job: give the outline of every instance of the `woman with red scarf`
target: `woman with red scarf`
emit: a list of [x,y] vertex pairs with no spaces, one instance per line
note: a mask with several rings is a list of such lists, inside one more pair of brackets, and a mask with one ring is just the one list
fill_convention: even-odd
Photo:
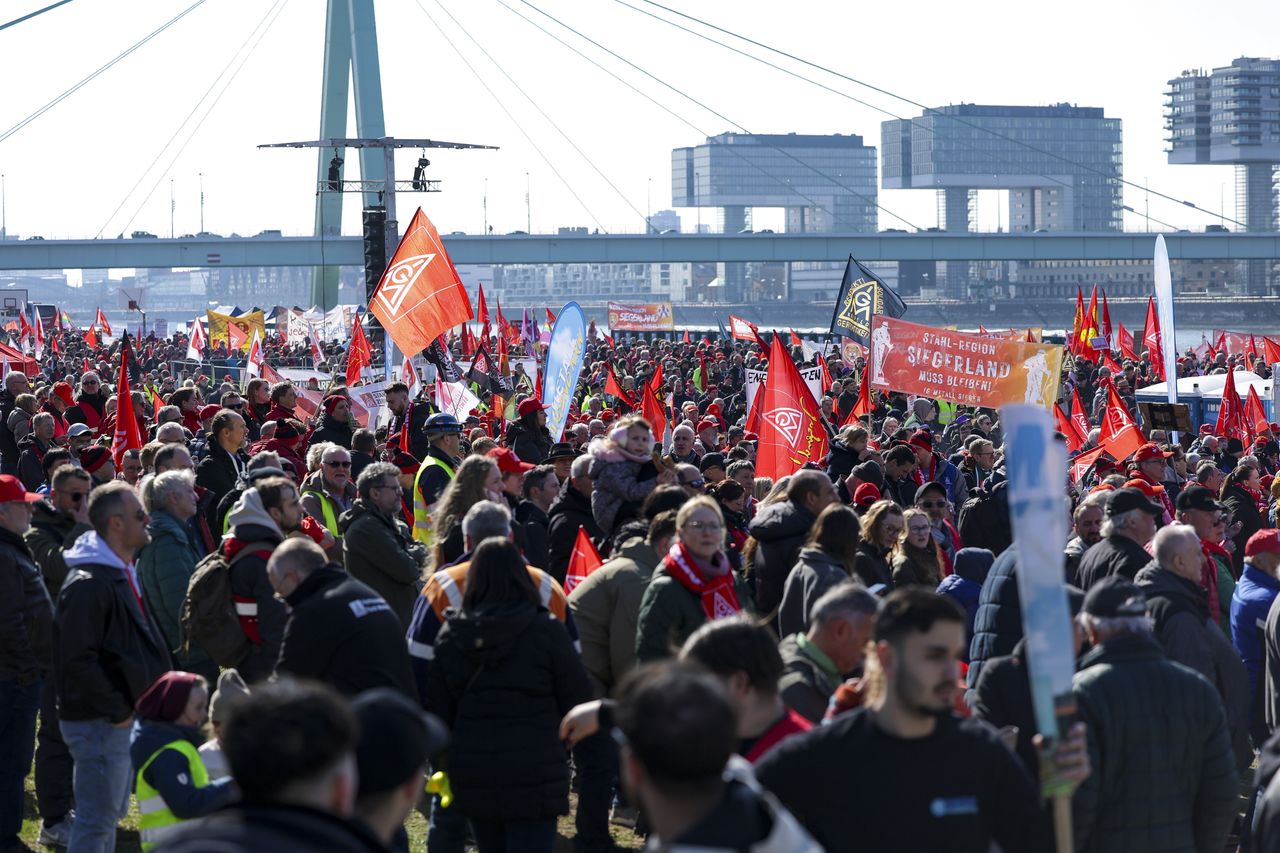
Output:
[[733,615],[750,607],[749,593],[745,584],[733,571],[725,551],[725,521],[716,500],[704,496],[688,501],[678,510],[676,535],[669,552],[655,573],[642,599],[638,619],[636,645],[637,662],[642,663],[672,656],[692,633],[708,621]]

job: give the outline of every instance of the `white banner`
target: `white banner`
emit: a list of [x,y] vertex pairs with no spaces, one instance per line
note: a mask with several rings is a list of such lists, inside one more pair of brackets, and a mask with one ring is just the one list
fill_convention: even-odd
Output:
[[[809,367],[798,368],[799,373],[813,395],[815,401],[821,401],[823,395],[821,366],[817,365]],[[767,375],[767,370],[746,368],[746,395],[747,411],[749,412],[758,389],[762,386]]]

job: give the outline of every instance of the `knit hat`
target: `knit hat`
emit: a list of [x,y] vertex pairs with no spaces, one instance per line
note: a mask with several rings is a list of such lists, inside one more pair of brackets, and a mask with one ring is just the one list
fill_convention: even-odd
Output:
[[869,507],[881,499],[882,495],[880,489],[874,484],[870,482],[863,482],[856,488],[853,498],[854,505],[858,507]]
[[392,460],[392,464],[397,466],[402,474],[416,473],[420,465],[419,460],[411,454],[403,451],[397,452]]
[[360,727],[360,736],[356,751],[359,785],[358,796],[362,797],[390,790],[408,781],[418,769],[422,768],[447,745],[449,738],[448,728],[437,718],[424,712],[413,702],[393,688],[377,688],[360,693],[351,703]]
[[875,485],[878,490],[883,487],[884,480],[882,468],[875,461],[865,461],[853,467],[852,472],[856,477],[864,483],[870,483]]
[[322,404],[326,413],[332,415],[336,407],[340,403],[345,403],[346,399],[343,395],[335,394],[331,394],[323,399]]
[[54,384],[52,391],[69,406],[74,404],[72,389],[70,385],[65,381],[61,381]]
[[300,434],[294,426],[287,420],[282,419],[275,422],[277,425],[274,436],[276,439],[289,440],[298,438]]
[[236,669],[230,668],[221,672],[218,679],[216,688],[209,702],[209,718],[211,723],[220,724],[224,722],[231,709],[249,696],[250,692],[245,682]]
[[104,466],[107,461],[111,459],[111,453],[107,448],[100,445],[91,445],[81,450],[80,457],[81,466],[89,473],[94,473]]
[[161,722],[172,722],[181,716],[186,707],[192,690],[200,676],[193,673],[177,671],[169,671],[160,676],[144,691],[135,704],[135,709],[138,715],[145,720]]
[[699,467],[700,471],[704,472],[711,468],[715,467],[724,470],[726,465],[724,454],[718,453],[708,453],[703,456],[699,462]]

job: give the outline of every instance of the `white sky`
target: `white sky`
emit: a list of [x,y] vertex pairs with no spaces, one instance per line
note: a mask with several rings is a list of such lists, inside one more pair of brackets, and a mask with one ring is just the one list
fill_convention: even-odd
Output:
[[[199,231],[198,176],[204,172],[206,230],[224,234],[278,228],[288,234],[310,233],[314,215],[314,151],[256,149],[256,144],[317,137],[325,5],[317,0],[286,0],[281,12],[183,152],[172,159],[196,121],[189,122],[153,170],[147,167],[273,4],[267,0],[208,0],[187,17],[0,145],[10,234],[56,237],[114,236],[137,228],[168,236],[170,179],[175,183],[177,234]],[[931,106],[962,102],[1039,105],[1060,102],[1101,107],[1124,122],[1124,176],[1212,210],[1234,211],[1232,168],[1165,164],[1162,106],[1165,82],[1185,68],[1221,66],[1242,55],[1275,56],[1280,24],[1274,0],[1247,0],[1207,6],[1201,2],[1031,4],[1026,2],[853,4],[822,0],[672,0],[667,4]],[[378,0],[377,11],[387,133],[500,145],[501,151],[429,151],[443,194],[401,196],[403,222],[420,203],[442,232],[482,230],[486,178],[489,222],[498,233],[525,228],[525,174],[530,176],[533,231],[543,233],[563,224],[598,227],[449,47],[456,44],[609,231],[641,231],[643,214],[670,206],[670,149],[700,143],[704,137],[506,11],[496,0],[440,0],[630,200],[636,214],[448,20],[435,0],[419,0],[449,35],[445,40],[414,0]],[[859,133],[878,148],[881,114],[641,16],[611,0],[531,0],[538,5],[754,132]],[[190,0],[77,1],[0,33],[0,134],[189,5]],[[710,134],[730,126],[558,29],[558,33]],[[937,224],[934,192],[881,190],[879,203],[923,228]],[[1153,197],[1151,217],[1197,230],[1217,219]],[[822,82],[904,116],[918,109],[825,75]],[[1126,187],[1127,228],[1143,228],[1144,192]],[[983,194],[976,226],[993,231],[998,221],[995,194]],[[0,3],[2,22],[47,4],[48,0]],[[349,195],[344,232],[358,233],[358,200]],[[397,166],[406,179],[419,152],[402,151]],[[756,227],[780,227],[780,216],[756,213]],[[905,227],[882,212],[880,228]],[[505,0],[531,17],[539,17],[519,0]],[[141,188],[111,215],[140,177]],[[681,210],[690,231],[698,214]]]

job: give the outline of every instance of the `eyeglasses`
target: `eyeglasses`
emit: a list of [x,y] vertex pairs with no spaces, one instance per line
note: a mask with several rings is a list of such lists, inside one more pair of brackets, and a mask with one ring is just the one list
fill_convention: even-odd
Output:
[[381,484],[373,487],[373,488],[390,489],[394,490],[398,494],[403,494],[403,489],[398,482],[391,484]]
[[348,460],[344,461],[325,461],[323,464],[330,467],[345,468],[350,468],[352,463]]
[[918,506],[925,509],[936,508],[945,508],[948,503],[944,500],[940,500],[938,501],[922,501],[918,502]]
[[71,502],[78,503],[86,498],[89,492],[66,492],[65,495]]
[[705,486],[705,480],[700,478],[695,480],[689,481],[682,481],[682,485],[689,486],[697,488],[701,488]]
[[717,532],[723,529],[723,525],[718,522],[707,522],[696,520],[692,520],[687,522],[685,526],[690,529],[697,531]]

